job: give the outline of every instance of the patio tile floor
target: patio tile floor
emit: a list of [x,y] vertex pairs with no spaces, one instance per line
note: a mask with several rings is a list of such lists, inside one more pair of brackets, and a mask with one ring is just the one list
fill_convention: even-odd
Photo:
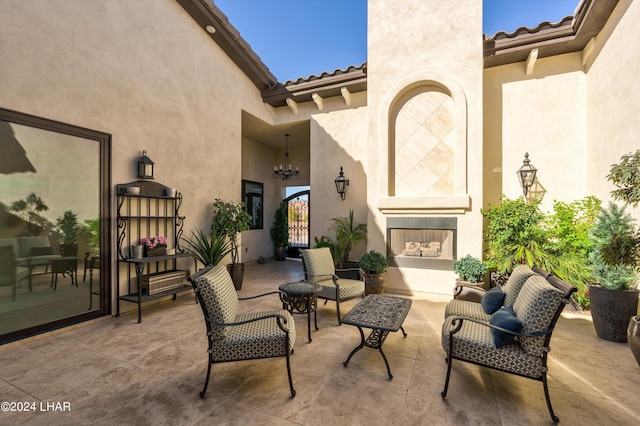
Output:
[[[455,361],[447,400],[440,398],[446,367],[439,336],[447,297],[435,295],[416,296],[404,326],[409,337],[403,338],[401,332],[390,334],[384,346],[394,378],[389,381],[380,353],[369,349],[358,352],[346,368],[341,364],[359,340],[357,328],[337,325],[334,304],[318,306],[319,331],[313,333],[313,342],[307,343],[306,316],[295,315],[298,339],[291,361],[296,397],[290,398],[284,358],[215,364],[206,398],[198,398],[206,372],[206,340],[202,313],[191,294],[172,301],[144,308],[143,322],[137,325],[135,311],[0,347],[0,400],[36,403],[35,412],[0,412],[0,424],[28,425],[184,425],[227,424],[248,425],[404,425],[465,424],[509,425],[550,424],[541,383]],[[588,316],[566,314],[559,321],[551,344],[549,381],[552,403],[563,425],[636,425],[640,416],[640,369],[626,344],[613,343],[598,339]],[[278,284],[303,278],[301,263],[294,260],[247,264],[241,297],[277,289]],[[267,301],[241,301],[242,310],[281,306],[275,295]],[[70,411],[41,411],[49,402],[70,403]],[[358,299],[343,304],[346,313]]]

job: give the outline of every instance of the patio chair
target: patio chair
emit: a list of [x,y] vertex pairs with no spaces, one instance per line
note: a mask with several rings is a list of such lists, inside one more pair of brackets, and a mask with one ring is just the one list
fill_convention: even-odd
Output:
[[[341,325],[340,302],[364,296],[365,286],[363,273],[359,268],[341,269],[336,269],[334,263],[329,247],[300,250],[306,280],[321,285],[322,289],[318,294],[318,298],[325,300],[325,305],[330,300],[334,300],[336,305],[338,324]],[[354,270],[359,271],[359,275],[360,279],[356,280],[352,279],[339,278],[335,272]]]
[[0,246],[0,287],[12,287],[12,301],[15,301],[16,295],[16,288],[19,281],[29,276],[29,268],[18,266],[16,259],[16,254],[14,246],[10,245],[6,246]]
[[576,288],[553,276],[544,277],[536,274],[528,278],[517,296],[513,305],[505,306],[490,316],[489,321],[461,315],[451,315],[445,318],[442,330],[442,346],[446,353],[447,371],[442,397],[446,398],[452,365],[454,359],[471,363],[535,380],[542,381],[547,405],[551,417],[554,422],[560,421],[552,410],[547,381],[547,357],[550,350],[549,342],[556,323],[562,311]]
[[290,354],[292,354],[296,337],[295,323],[290,313],[283,309],[274,309],[263,311],[239,313],[239,300],[253,299],[271,294],[280,294],[276,291],[245,298],[239,298],[225,265],[219,264],[215,266],[208,266],[189,277],[204,315],[206,325],[208,342],[208,367],[204,387],[199,395],[203,399],[209,383],[212,364],[217,363],[285,356],[291,396],[294,397],[296,393],[292,382],[290,363]]

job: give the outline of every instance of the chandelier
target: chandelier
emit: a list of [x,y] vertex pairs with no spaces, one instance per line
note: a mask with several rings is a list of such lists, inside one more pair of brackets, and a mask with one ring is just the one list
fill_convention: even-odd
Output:
[[274,178],[280,178],[284,181],[292,179],[300,179],[298,167],[292,167],[291,161],[289,157],[288,148],[288,140],[289,134],[285,134],[286,140],[286,145],[285,154],[282,163],[278,166],[274,166],[274,170],[272,176]]

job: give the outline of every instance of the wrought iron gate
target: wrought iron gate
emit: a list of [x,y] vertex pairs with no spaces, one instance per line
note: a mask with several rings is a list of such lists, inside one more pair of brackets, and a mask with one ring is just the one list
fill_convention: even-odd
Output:
[[288,197],[283,201],[287,203],[287,211],[289,235],[289,239],[290,245],[288,251],[288,257],[299,257],[298,248],[310,248],[310,207],[309,198],[310,190],[299,192]]

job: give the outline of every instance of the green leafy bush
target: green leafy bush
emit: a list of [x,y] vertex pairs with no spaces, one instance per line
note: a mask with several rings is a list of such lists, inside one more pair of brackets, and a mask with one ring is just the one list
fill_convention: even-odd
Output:
[[380,253],[374,250],[372,250],[362,255],[362,256],[358,263],[359,267],[367,274],[373,274],[380,275],[385,273],[389,264],[389,263],[386,257]]
[[469,255],[463,257],[456,260],[453,265],[453,270],[458,276],[460,280],[475,283],[481,282],[488,269],[486,264],[479,259]]
[[589,233],[599,210],[600,200],[595,197],[590,196],[570,203],[554,201],[554,213],[545,214],[540,209],[538,199],[528,202],[521,197],[515,200],[502,197],[501,203],[486,210],[482,210],[482,214],[489,220],[485,236],[488,247],[486,262],[497,268],[499,273],[510,273],[518,264],[537,265],[576,287],[578,291],[574,298],[582,307],[589,307],[587,287],[591,277],[589,254],[594,250],[594,243],[590,240]]
[[281,202],[274,215],[273,227],[270,229],[270,233],[273,244],[277,247],[284,247],[289,245],[289,234],[287,212],[287,205],[285,202]]
[[594,279],[603,287],[615,290],[626,290],[630,288],[632,284],[636,279],[635,267],[621,264],[615,265],[611,264],[607,264],[603,258],[601,250],[603,245],[611,244],[612,238],[616,235],[622,235],[633,236],[635,233],[635,220],[625,210],[624,206],[620,207],[614,203],[610,202],[607,208],[603,208],[597,218],[595,226],[591,229],[591,237],[596,247],[591,254],[590,259],[592,263],[592,271]]

